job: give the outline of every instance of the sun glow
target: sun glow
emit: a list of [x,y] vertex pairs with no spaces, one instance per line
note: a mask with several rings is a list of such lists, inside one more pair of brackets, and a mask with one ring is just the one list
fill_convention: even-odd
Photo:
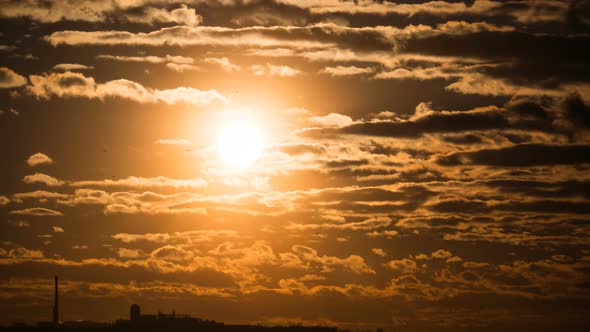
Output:
[[262,136],[257,128],[246,122],[237,122],[226,126],[219,132],[217,148],[220,158],[225,162],[233,167],[242,168],[248,167],[258,160],[262,154],[263,148],[263,141]]

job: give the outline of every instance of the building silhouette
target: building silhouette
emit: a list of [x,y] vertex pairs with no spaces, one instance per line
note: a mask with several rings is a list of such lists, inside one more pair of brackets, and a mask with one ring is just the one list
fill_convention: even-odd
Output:
[[56,275],[54,279],[54,286],[55,290],[54,291],[54,297],[53,316],[53,323],[57,325],[58,323],[59,325],[59,302],[58,283],[58,276]]
[[226,324],[212,320],[197,318],[187,314],[178,314],[173,310],[170,315],[159,311],[155,314],[142,314],[140,304],[131,304],[129,311],[129,319],[120,319],[114,322],[99,322],[83,320],[59,322],[59,280],[57,274],[54,278],[54,293],[53,320],[38,322],[36,326],[24,325],[16,325],[9,327],[0,327],[0,331],[49,331],[90,332],[125,332],[129,331],[154,332],[170,331],[183,332],[298,332],[338,332],[337,327],[321,326],[303,326],[299,325],[283,326],[241,325]]
[[140,306],[136,304],[132,304],[130,308],[130,321],[134,322],[139,321],[141,315]]

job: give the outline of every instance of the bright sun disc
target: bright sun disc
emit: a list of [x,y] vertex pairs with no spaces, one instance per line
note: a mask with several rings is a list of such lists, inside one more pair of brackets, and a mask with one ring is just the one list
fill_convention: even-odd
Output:
[[254,127],[245,123],[236,123],[226,127],[220,132],[218,140],[218,151],[222,160],[232,166],[242,168],[247,167],[254,163],[262,154],[263,146],[262,138],[258,130]]

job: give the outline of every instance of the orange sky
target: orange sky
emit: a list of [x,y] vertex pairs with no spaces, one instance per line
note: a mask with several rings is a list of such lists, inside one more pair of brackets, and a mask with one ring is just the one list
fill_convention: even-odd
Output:
[[127,316],[130,303],[140,303],[144,312],[175,311],[231,323],[332,325],[357,330],[383,328],[387,331],[498,331],[584,330],[588,323],[590,143],[589,19],[588,1],[354,1],[234,0],[0,1],[0,324],[51,319],[53,275],[59,274],[62,284],[61,319],[110,321]]

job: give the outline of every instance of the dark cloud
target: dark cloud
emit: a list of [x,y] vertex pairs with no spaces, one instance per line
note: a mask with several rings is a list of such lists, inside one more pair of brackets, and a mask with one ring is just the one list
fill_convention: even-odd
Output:
[[562,146],[554,145],[524,144],[500,149],[486,149],[470,152],[458,152],[439,157],[437,163],[444,166],[471,165],[483,165],[507,167],[524,167],[550,165],[561,165],[586,163],[590,162],[590,146],[586,145],[569,145]]

